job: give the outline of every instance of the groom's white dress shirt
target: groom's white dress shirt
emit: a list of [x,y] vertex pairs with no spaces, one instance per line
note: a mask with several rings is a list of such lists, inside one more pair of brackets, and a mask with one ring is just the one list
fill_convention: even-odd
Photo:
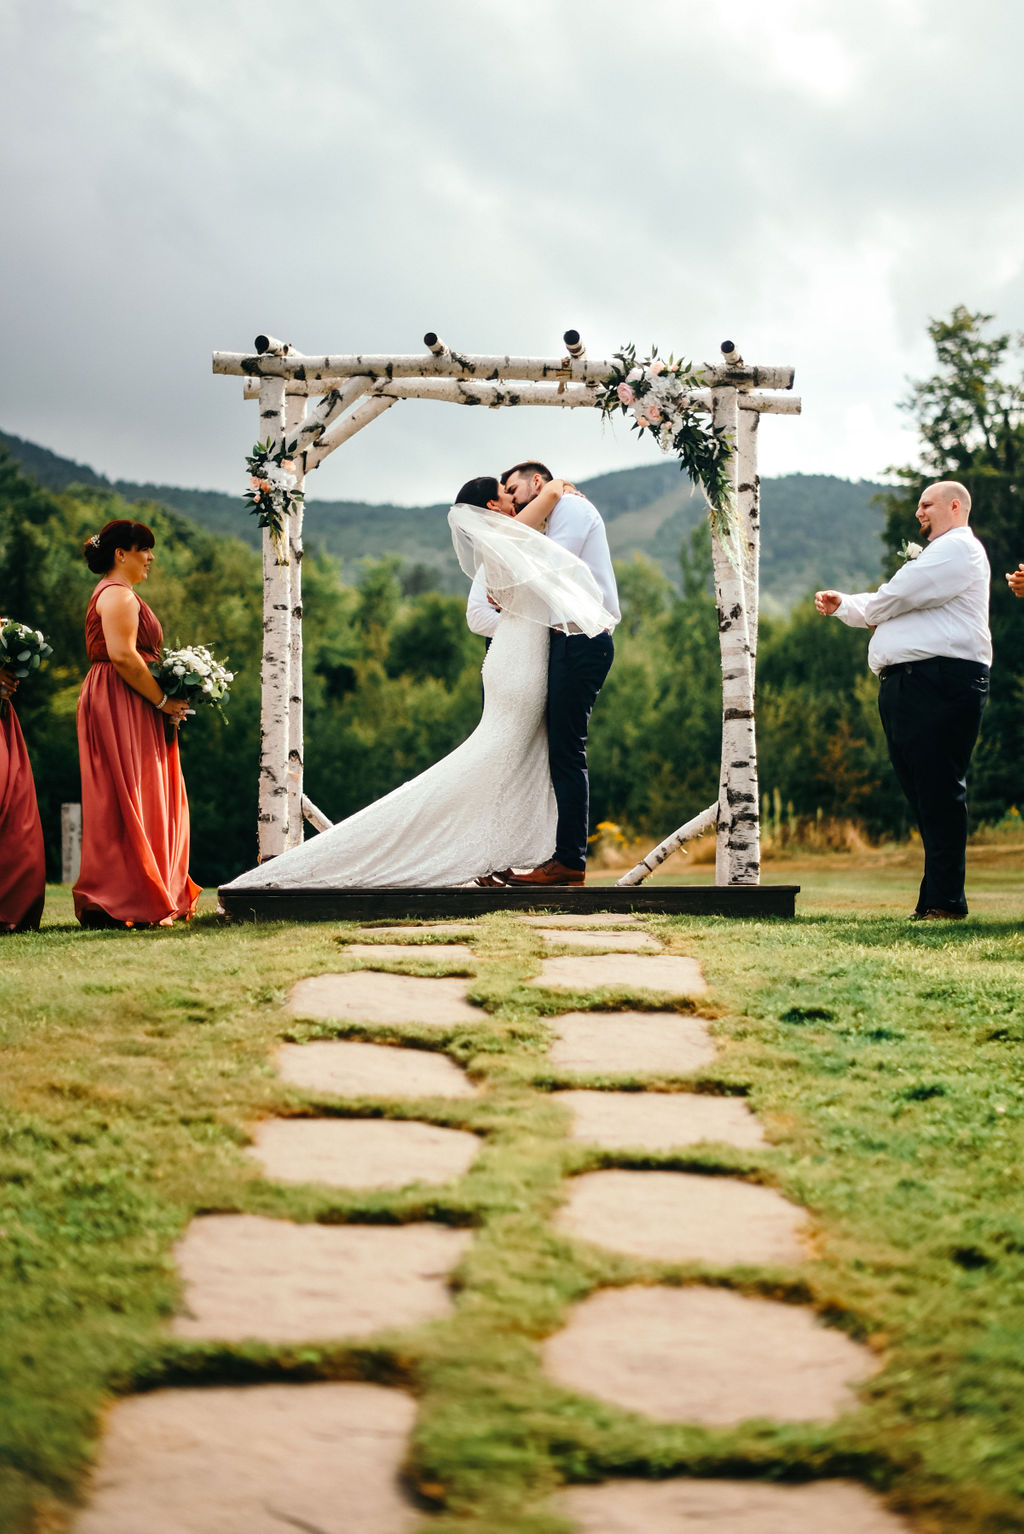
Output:
[[551,512],[547,525],[547,537],[575,554],[590,568],[600,590],[604,606],[618,624],[621,617],[617,589],[604,522],[593,504],[583,495],[569,493],[562,497]]
[[844,594],[835,615],[850,626],[875,628],[868,649],[869,666],[877,674],[890,666],[936,657],[950,657],[991,665],[992,649],[988,619],[991,570],[984,548],[968,527],[954,527],[927,544],[917,559],[909,560],[875,593]]

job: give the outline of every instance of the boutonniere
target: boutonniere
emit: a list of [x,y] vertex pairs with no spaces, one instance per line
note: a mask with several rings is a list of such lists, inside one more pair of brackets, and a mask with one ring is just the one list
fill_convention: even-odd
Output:
[[899,551],[901,557],[906,561],[916,560],[924,551],[924,546],[917,543],[904,540]]

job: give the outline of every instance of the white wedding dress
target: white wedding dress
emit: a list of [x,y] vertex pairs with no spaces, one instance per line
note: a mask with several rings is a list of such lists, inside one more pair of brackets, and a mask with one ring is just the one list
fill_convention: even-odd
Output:
[[555,843],[556,807],[549,774],[545,718],[548,652],[552,625],[597,633],[612,622],[589,570],[577,557],[512,519],[484,510],[456,505],[449,515],[457,555],[469,574],[482,574],[503,613],[483,666],[485,706],[479,725],[465,743],[426,771],[340,823],[231,881],[226,891],[390,887],[453,887],[500,868],[535,865],[550,856]]

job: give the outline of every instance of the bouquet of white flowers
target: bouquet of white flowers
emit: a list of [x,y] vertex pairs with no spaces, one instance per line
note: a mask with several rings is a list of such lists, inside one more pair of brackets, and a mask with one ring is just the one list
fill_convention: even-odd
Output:
[[185,698],[192,713],[198,702],[222,708],[235,675],[219,662],[205,646],[195,645],[176,649],[162,648],[160,661],[151,663],[149,669],[163,691],[171,698]]
[[[31,672],[39,669],[41,662],[53,653],[42,632],[11,618],[0,618],[0,670],[6,670],[19,680],[26,678]],[[0,709],[6,710],[7,700],[5,696],[0,701]]]

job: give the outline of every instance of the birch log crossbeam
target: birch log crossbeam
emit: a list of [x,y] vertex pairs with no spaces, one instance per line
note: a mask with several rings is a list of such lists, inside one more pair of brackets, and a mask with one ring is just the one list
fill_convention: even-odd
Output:
[[[462,378],[492,381],[512,380],[541,382],[548,380],[603,384],[617,365],[614,360],[571,359],[568,369],[563,359],[502,356],[430,355],[342,355],[308,356],[292,351],[285,356],[221,352],[213,353],[213,373],[219,375],[278,377],[303,381],[330,381],[365,374],[373,380],[408,378]],[[795,370],[789,366],[731,368],[722,366],[695,369],[703,386],[712,387],[723,382],[734,388],[792,389]]]

